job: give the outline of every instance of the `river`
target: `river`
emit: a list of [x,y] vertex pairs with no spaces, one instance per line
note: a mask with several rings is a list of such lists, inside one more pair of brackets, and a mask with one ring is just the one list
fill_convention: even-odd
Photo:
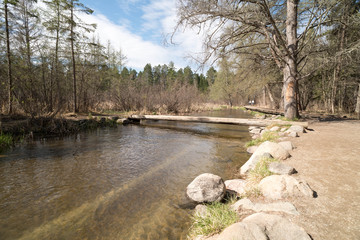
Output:
[[[219,175],[225,180],[230,178],[239,167],[247,160],[248,156],[243,145],[250,139],[247,127],[243,126],[211,124],[166,122],[146,122],[141,125],[131,125],[99,129],[63,138],[43,139],[24,143],[0,156],[0,239],[111,239],[185,239],[190,222],[190,210],[177,208],[183,201],[186,187],[197,175],[207,172]],[[202,115],[225,117],[248,117],[242,110],[224,110],[204,113]]]

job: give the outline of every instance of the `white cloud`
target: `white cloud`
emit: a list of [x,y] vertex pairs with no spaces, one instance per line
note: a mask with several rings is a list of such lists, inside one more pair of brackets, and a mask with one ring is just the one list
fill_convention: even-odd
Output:
[[[183,67],[190,65],[195,68],[196,66],[188,59],[184,58],[190,54],[200,53],[202,48],[201,36],[197,35],[194,31],[188,30],[176,34],[174,39],[177,44],[175,45],[170,44],[165,46],[161,40],[155,41],[150,39],[160,39],[160,36],[171,34],[176,24],[176,9],[174,0],[152,0],[141,8],[144,13],[142,17],[144,21],[141,30],[136,33],[130,31],[129,24],[118,24],[111,21],[105,16],[100,14],[88,15],[83,15],[82,18],[86,23],[97,23],[97,28],[96,33],[104,45],[109,40],[115,48],[121,48],[127,59],[127,66],[141,71],[148,62],[154,66],[160,64],[167,64],[172,60],[177,68]],[[144,1],[138,0],[132,0],[127,4],[134,4]],[[123,4],[126,7],[127,2],[118,0],[119,4]],[[155,38],[151,38],[149,34],[153,36],[158,36]],[[149,39],[144,39],[147,35]]]
[[88,15],[82,16],[83,20],[88,23],[96,23],[97,25],[96,33],[100,36],[100,40],[105,44],[109,40],[116,49],[121,48],[123,52],[126,56],[128,60],[128,66],[137,69],[142,69],[147,63],[156,64],[161,64],[168,63],[170,60],[168,53],[164,48],[149,41],[144,40],[139,36],[130,32],[126,27],[116,24],[110,21],[107,17],[103,15]]

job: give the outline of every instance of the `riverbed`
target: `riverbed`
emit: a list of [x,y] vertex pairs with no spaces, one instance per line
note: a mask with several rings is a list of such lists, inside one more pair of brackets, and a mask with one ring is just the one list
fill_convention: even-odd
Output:
[[[149,122],[138,125],[120,126],[116,128],[104,128],[63,138],[52,138],[26,142],[0,156],[0,239],[185,239],[189,227],[191,210],[178,207],[184,202],[185,188],[197,175],[207,172],[219,175],[225,180],[231,178],[234,173],[249,157],[243,144],[250,139],[247,126],[192,123],[162,122]],[[250,117],[241,110],[233,109],[202,113],[202,115],[218,117]]]

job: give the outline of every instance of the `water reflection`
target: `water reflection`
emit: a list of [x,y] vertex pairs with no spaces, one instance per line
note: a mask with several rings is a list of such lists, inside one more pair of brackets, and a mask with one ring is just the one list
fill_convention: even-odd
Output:
[[135,126],[123,126],[116,129],[100,129],[96,131],[62,139],[49,139],[31,142],[16,149],[0,160],[0,239],[185,239],[188,227],[189,211],[173,207],[183,199],[185,186],[197,175],[204,172],[210,172],[222,176],[225,180],[231,175],[234,168],[240,166],[248,158],[242,145],[248,138],[247,128],[239,126],[204,124],[196,124],[156,122],[148,123],[157,127]]

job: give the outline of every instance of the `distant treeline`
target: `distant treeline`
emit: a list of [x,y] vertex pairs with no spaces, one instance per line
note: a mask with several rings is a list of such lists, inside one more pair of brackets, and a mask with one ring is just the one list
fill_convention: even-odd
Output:
[[[332,1],[248,1],[248,5],[237,1],[187,0],[178,5],[179,27],[204,27],[203,23],[208,22],[207,36],[204,46],[208,53],[204,59],[217,59],[217,72],[213,66],[205,73],[199,74],[189,67],[177,69],[172,63],[154,66],[147,64],[141,72],[126,67],[126,58],[121,50],[116,50],[110,43],[103,45],[98,38],[92,34],[96,26],[90,23],[84,23],[78,16],[79,12],[90,14],[94,12],[77,0],[44,0],[41,9],[35,0],[1,0],[0,13],[0,112],[5,113],[21,112],[31,116],[50,115],[71,111],[107,110],[161,112],[191,111],[191,107],[196,103],[214,101],[231,105],[238,104],[245,104],[252,100],[257,104],[274,108],[283,108],[289,118],[297,117],[298,110],[324,110],[330,112],[360,112],[360,50],[360,2],[356,0]],[[289,8],[293,14],[286,14]]]

